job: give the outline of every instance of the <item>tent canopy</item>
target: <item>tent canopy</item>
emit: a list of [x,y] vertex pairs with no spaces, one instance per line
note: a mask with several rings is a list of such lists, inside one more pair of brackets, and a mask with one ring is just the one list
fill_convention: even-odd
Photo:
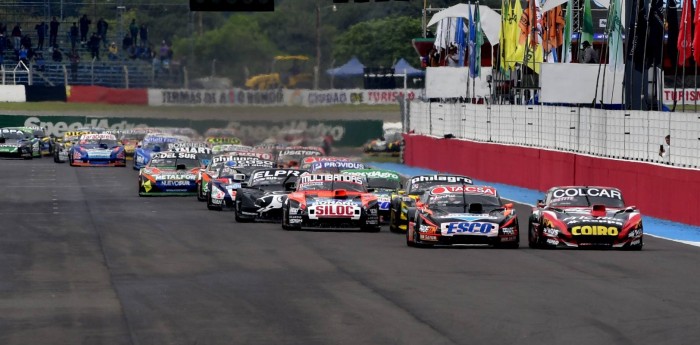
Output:
[[[494,45],[499,42],[499,38],[501,26],[501,15],[487,6],[483,5],[479,5],[480,17],[482,29],[490,44]],[[447,18],[464,18],[468,20],[470,9],[472,12],[475,5],[465,4],[458,4],[438,12],[433,16],[427,26],[430,26],[436,24],[441,20]]]
[[393,67],[395,71],[396,74],[403,74],[405,70],[408,77],[414,77],[421,76],[425,75],[425,71],[412,67],[405,59],[401,58]]
[[336,77],[348,77],[361,76],[364,74],[364,70],[365,66],[355,57],[353,56],[349,61],[342,65],[338,67],[326,70],[326,74]]

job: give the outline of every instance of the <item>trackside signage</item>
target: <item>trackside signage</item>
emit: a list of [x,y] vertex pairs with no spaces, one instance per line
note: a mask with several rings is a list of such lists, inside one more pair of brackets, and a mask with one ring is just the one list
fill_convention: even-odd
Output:
[[190,127],[203,134],[208,128],[235,128],[240,135],[241,140],[258,142],[270,137],[275,137],[279,134],[290,132],[305,132],[311,137],[320,138],[330,133],[334,140],[334,146],[359,146],[371,139],[379,137],[382,133],[383,122],[379,120],[331,120],[327,121],[317,120],[255,121],[196,120],[159,118],[139,118],[64,116],[41,115],[37,116],[15,115],[0,115],[0,127],[27,126],[36,126],[44,128],[49,135],[60,136],[67,132],[72,132],[84,127],[99,127],[109,130],[127,130],[145,127]]

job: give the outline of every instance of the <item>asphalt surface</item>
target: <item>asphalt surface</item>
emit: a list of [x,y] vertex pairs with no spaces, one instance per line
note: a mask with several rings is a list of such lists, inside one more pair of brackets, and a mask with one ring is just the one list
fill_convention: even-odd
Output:
[[[518,250],[468,248],[422,249],[406,247],[404,236],[391,233],[385,228],[379,233],[339,232],[288,232],[273,224],[236,224],[232,213],[209,211],[194,198],[138,198],[136,172],[128,168],[75,168],[46,159],[30,161],[0,160],[0,344],[528,344],[697,344],[700,337],[699,248],[648,237],[643,252],[591,250],[528,250],[524,233]],[[516,204],[523,230],[529,208]]]

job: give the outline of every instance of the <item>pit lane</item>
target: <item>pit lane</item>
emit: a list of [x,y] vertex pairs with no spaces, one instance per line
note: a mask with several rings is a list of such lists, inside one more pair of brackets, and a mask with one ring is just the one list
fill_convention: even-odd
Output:
[[[695,344],[700,334],[699,251],[694,247],[646,236],[642,252],[587,250],[528,250],[524,232],[521,236],[521,250],[500,250],[473,248],[417,249],[405,247],[403,235],[392,234],[384,227],[380,233],[338,232],[288,232],[273,224],[237,224],[231,212],[212,212],[194,198],[138,198],[136,172],[128,168],[75,168],[44,159],[29,161],[0,159],[0,260],[0,344],[480,344]],[[530,207],[516,204],[522,230]]]

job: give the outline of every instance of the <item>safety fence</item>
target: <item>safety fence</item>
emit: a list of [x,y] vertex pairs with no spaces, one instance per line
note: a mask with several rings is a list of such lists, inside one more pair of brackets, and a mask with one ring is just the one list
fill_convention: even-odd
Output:
[[[692,113],[609,110],[573,107],[508,105],[492,105],[412,101],[410,106],[407,128],[419,134],[441,137],[452,137],[478,141],[527,146],[580,153],[603,157],[668,164],[679,167],[699,169],[700,162],[700,114]],[[671,143],[663,156],[658,155],[666,135],[671,135]]]

